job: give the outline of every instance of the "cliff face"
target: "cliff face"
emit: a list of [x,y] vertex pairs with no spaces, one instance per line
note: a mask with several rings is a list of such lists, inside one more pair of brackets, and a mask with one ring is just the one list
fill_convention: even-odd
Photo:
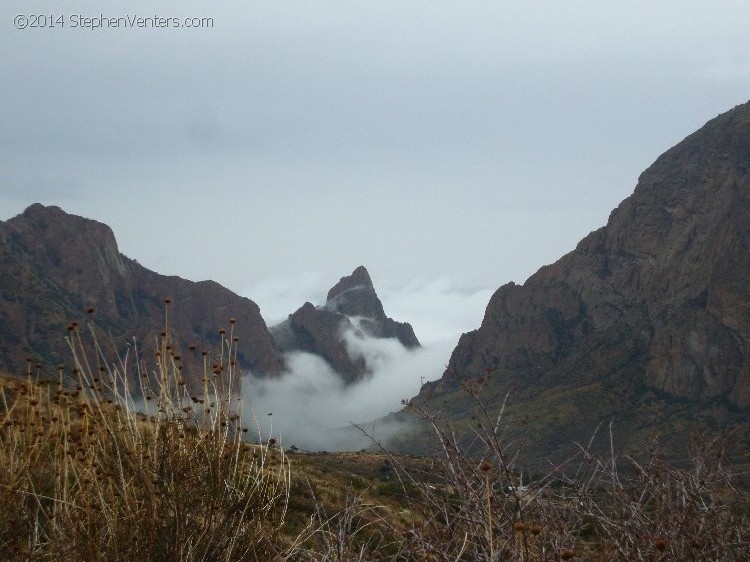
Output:
[[518,389],[519,400],[531,411],[540,406],[534,396],[595,386],[607,399],[581,408],[579,417],[589,417],[589,427],[610,415],[639,408],[650,400],[682,401],[687,407],[750,408],[750,183],[750,102],[717,117],[656,160],[640,177],[634,192],[613,211],[606,226],[585,237],[574,250],[553,264],[542,268],[522,285],[508,283],[492,296],[480,328],[461,337],[442,380],[427,385],[419,396],[454,394],[457,386],[456,378],[478,378],[492,372],[492,386]]
[[239,343],[239,361],[244,367],[268,374],[279,373],[283,367],[279,351],[269,333],[256,304],[210,281],[196,283],[176,277],[162,276],[143,267],[119,253],[114,235],[109,227],[95,221],[68,214],[58,208],[34,204],[20,215],[0,224],[0,367],[17,372],[26,356],[52,364],[66,361],[69,355],[64,339],[68,322],[86,317],[86,309],[95,308],[95,320],[100,330],[112,335],[115,341],[123,344],[135,336],[147,347],[164,329],[164,298],[171,298],[170,327],[185,349],[191,342],[200,347],[214,348],[219,342],[219,328],[229,328],[229,318],[234,316]]
[[360,337],[397,338],[406,348],[417,347],[419,343],[410,325],[387,318],[366,268],[360,267],[330,290],[326,304],[320,308],[307,303],[270,332],[261,316],[257,305],[212,281],[192,282],[178,277],[160,275],[143,267],[120,253],[113,232],[105,224],[69,214],[58,208],[33,204],[22,214],[0,224],[0,369],[19,373],[28,357],[51,366],[67,362],[70,352],[64,339],[70,322],[88,320],[87,310],[92,307],[98,331],[123,346],[135,336],[148,351],[164,329],[165,298],[170,298],[169,331],[183,349],[194,343],[198,349],[217,349],[220,344],[219,329],[229,330],[229,317],[235,318],[234,333],[238,338],[238,359],[241,365],[259,375],[283,373],[282,351],[303,351],[320,355],[347,382],[353,382],[370,372],[365,359],[348,351],[344,334],[348,330]]
[[381,302],[377,295],[368,272],[360,265],[350,276],[344,277],[329,291],[325,305],[317,307],[308,302],[291,315],[287,320],[271,329],[275,339],[285,351],[302,351],[319,355],[348,383],[358,381],[370,371],[363,357],[352,356],[347,349],[344,333],[348,332],[374,338],[396,338],[407,348],[419,347],[419,343],[411,326],[407,323],[397,322],[386,316]]

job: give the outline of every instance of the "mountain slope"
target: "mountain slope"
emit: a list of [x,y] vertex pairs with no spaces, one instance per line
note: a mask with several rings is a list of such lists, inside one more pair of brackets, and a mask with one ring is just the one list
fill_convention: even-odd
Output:
[[529,413],[539,421],[528,439],[541,453],[556,440],[582,439],[600,421],[615,418],[626,441],[647,426],[649,416],[662,415],[665,423],[687,428],[698,415],[720,426],[745,423],[750,401],[750,150],[750,103],[742,105],[714,119],[657,159],[640,177],[634,192],[613,211],[606,226],[585,237],[574,250],[550,266],[543,267],[522,285],[510,283],[498,289],[489,302],[481,327],[461,337],[442,379],[424,386],[417,400],[443,399],[455,415],[468,415],[470,408],[458,389],[460,380],[485,380],[488,400],[499,401],[508,388],[515,388],[513,399],[519,412]]
[[164,298],[170,298],[170,327],[183,349],[193,342],[200,348],[215,348],[220,342],[220,328],[229,329],[229,316],[236,318],[236,332],[240,339],[238,359],[243,366],[268,374],[280,373],[284,365],[256,304],[211,281],[193,282],[173,276],[163,276],[149,270],[119,253],[113,232],[105,224],[66,213],[58,208],[33,204],[22,214],[0,224],[0,367],[17,372],[27,355],[52,365],[68,360],[70,354],[64,340],[68,323],[86,316],[85,311],[90,307],[95,309],[94,318],[99,329],[123,345],[135,335],[147,348],[164,328]]

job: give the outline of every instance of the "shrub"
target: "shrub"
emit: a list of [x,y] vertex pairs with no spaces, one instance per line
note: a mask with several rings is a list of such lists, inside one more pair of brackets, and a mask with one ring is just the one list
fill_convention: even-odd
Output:
[[617,457],[610,426],[610,453],[605,458],[590,453],[597,431],[587,445],[578,445],[578,453],[530,481],[523,481],[519,459],[520,445],[514,442],[514,423],[504,417],[505,402],[497,414],[491,414],[469,382],[461,385],[474,398],[474,426],[461,434],[450,420],[421,403],[406,401],[406,406],[431,427],[439,449],[429,474],[412,470],[381,446],[390,459],[411,515],[407,528],[392,526],[389,533],[399,535],[399,559],[444,560],[619,560],[745,560],[750,546],[750,527],[747,520],[748,495],[742,480],[727,462],[731,434],[708,439],[697,431],[690,462],[681,468],[670,464],[659,454],[658,438],[639,456]]
[[[155,365],[148,371],[135,346],[113,364],[107,361],[94,331],[85,337],[77,325],[71,324],[69,335],[77,390],[68,390],[64,384],[62,366],[57,386],[34,383],[30,367],[25,382],[4,383],[0,462],[0,546],[8,559],[83,560],[268,560],[283,548],[279,530],[283,525],[289,489],[289,464],[280,446],[249,445],[241,413],[231,407],[236,366],[233,336],[224,337],[218,359],[220,377],[211,377],[204,361],[202,407],[198,412],[185,388],[179,356],[172,347],[167,325],[158,344]],[[139,384],[133,393],[133,379]]]

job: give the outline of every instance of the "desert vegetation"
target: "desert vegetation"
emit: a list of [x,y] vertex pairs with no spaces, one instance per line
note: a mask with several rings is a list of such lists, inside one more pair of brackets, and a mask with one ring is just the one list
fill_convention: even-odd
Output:
[[619,458],[607,427],[603,432],[610,441],[609,455],[594,454],[591,447],[601,428],[594,429],[590,442],[578,445],[576,454],[531,476],[518,462],[520,446],[514,439],[518,424],[505,416],[505,403],[494,413],[484,406],[475,384],[461,380],[461,387],[475,403],[474,427],[458,432],[451,421],[417,403],[407,403],[432,429],[439,447],[435,467],[427,478],[400,470],[401,481],[417,491],[410,506],[424,523],[410,529],[411,557],[446,560],[740,560],[748,555],[750,536],[747,526],[747,487],[741,475],[727,464],[732,434],[711,438],[695,433],[690,461],[681,466],[672,465],[660,455],[657,434],[641,454]]
[[2,388],[2,431],[0,535],[4,552],[12,559],[105,560],[246,560],[271,558],[288,499],[290,469],[287,458],[271,436],[263,443],[250,446],[239,412],[231,405],[236,365],[234,339],[230,330],[215,364],[209,365],[209,354],[201,352],[202,393],[190,397],[179,356],[173,351],[167,321],[151,363],[139,359],[135,343],[113,362],[108,361],[91,324],[81,329],[76,322],[68,326],[74,386],[67,385],[62,364],[57,381],[38,381],[30,360],[25,380],[5,381]]
[[[273,434],[263,435],[239,397],[234,322],[229,319],[220,350],[185,349],[187,360],[173,346],[169,323],[169,301],[165,299],[165,327],[155,338],[154,352],[144,353],[134,341],[122,351],[101,343],[92,320],[68,325],[71,365],[59,365],[57,378],[46,378],[30,357],[24,377],[3,378],[0,393],[0,549],[7,560],[489,560],[743,560],[750,554],[747,491],[743,476],[728,463],[732,434],[709,437],[696,433],[690,462],[674,466],[659,455],[658,436],[638,455],[619,457],[613,442],[607,455],[595,454],[590,443],[579,443],[576,455],[531,474],[519,461],[515,424],[502,405],[496,412],[485,406],[477,389],[467,383],[463,389],[475,403],[474,426],[458,428],[429,403],[404,403],[433,433],[436,453],[421,458],[395,454],[373,442],[372,452],[322,454],[285,451]],[[593,439],[608,439],[608,427],[592,428]]]

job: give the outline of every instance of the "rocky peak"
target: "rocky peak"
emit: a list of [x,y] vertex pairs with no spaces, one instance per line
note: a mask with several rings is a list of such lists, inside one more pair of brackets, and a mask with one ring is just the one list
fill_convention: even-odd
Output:
[[368,271],[364,266],[358,266],[352,273],[351,275],[343,277],[329,291],[327,297],[328,301],[333,300],[341,294],[355,288],[368,288],[374,290],[374,287]]
[[56,364],[65,361],[69,355],[64,339],[66,325],[72,320],[79,320],[89,306],[95,309],[97,326],[121,343],[135,336],[148,347],[163,329],[164,298],[170,296],[174,303],[170,316],[170,323],[184,348],[190,342],[213,349],[219,342],[218,332],[231,317],[235,317],[240,335],[238,359],[243,367],[271,374],[282,370],[280,352],[274,343],[256,304],[213,282],[196,283],[173,276],[162,276],[141,266],[120,253],[113,231],[106,224],[67,213],[58,207],[33,204],[21,214],[0,224],[0,367],[13,371],[28,354],[41,361]]
[[[28,249],[41,259],[48,258],[55,266],[65,269],[88,267],[111,270],[121,275],[126,272],[113,231],[109,226],[94,220],[67,213],[57,206],[46,206],[36,203],[27,208],[22,214],[7,221],[6,226],[23,237]],[[66,259],[62,260],[63,253]]]
[[[419,343],[410,324],[397,322],[386,316],[367,269],[359,265],[350,276],[343,277],[328,293],[326,304],[319,307],[307,302],[282,323],[270,329],[275,341],[284,351],[302,351],[319,355],[348,383],[358,381],[371,370],[362,357],[353,357],[349,354],[344,336],[346,332],[354,333],[361,337],[384,338],[396,338],[407,348],[419,347]],[[356,325],[352,322],[356,318]]]
[[367,269],[363,266],[358,266],[351,275],[341,278],[339,282],[329,290],[325,307],[347,316],[361,316],[383,321],[386,317],[382,303],[378,297]]
[[108,226],[93,220],[70,214],[55,206],[44,206],[37,203],[30,206],[21,214],[7,221],[4,225],[7,235],[5,239],[8,247],[19,255],[24,255],[30,266],[42,266],[50,277],[66,291],[73,294],[85,294],[90,305],[107,308],[109,313],[114,313],[114,306],[108,307],[112,285],[122,282],[126,267],[118,248],[114,234]]
[[[634,192],[612,212],[607,225],[585,237],[572,252],[534,274],[522,285],[506,284],[493,295],[480,328],[461,337],[442,380],[426,386],[420,396],[456,392],[455,377],[482,377],[490,371],[497,387],[517,387],[516,396],[526,411],[545,412],[557,421],[544,427],[568,439],[579,439],[600,421],[616,418],[635,434],[640,425],[638,411],[652,411],[656,403],[675,416],[670,423],[693,423],[681,417],[708,411],[710,417],[727,419],[750,406],[750,255],[750,102],[720,115],[658,158],[640,177]],[[571,410],[579,414],[564,421]]]
[[750,407],[750,310],[742,304],[750,301],[750,242],[750,102],[717,117],[660,157],[642,174],[634,192],[613,211],[606,226],[585,238],[575,250],[552,265],[542,268],[522,286],[510,285],[501,288],[493,297],[477,337],[493,336],[492,355],[499,364],[509,365],[510,357],[537,355],[535,362],[553,373],[558,365],[566,364],[590,378],[593,374],[575,362],[594,355],[615,352],[615,348],[600,346],[616,329],[626,331],[616,349],[621,352],[631,344],[640,381],[674,396],[697,399],[722,397],[737,406]]

